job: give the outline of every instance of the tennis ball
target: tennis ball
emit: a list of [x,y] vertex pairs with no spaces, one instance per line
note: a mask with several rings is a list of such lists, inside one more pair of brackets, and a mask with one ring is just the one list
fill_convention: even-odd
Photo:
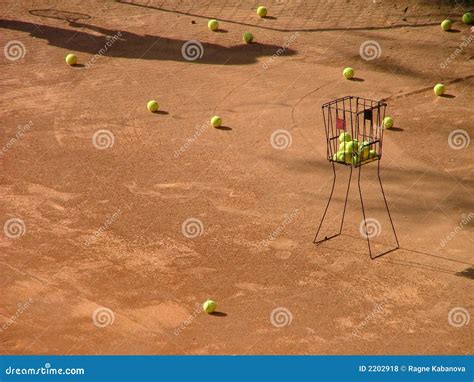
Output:
[[350,134],[351,133],[345,132],[344,132],[339,135],[339,140],[340,142],[344,142],[344,141],[348,142],[352,140],[352,138]]
[[344,162],[345,160],[345,152],[341,151],[338,151],[336,155],[337,155],[337,161],[340,162]]
[[443,31],[447,31],[450,30],[453,24],[453,21],[448,19],[445,19],[441,24],[441,28]]
[[210,299],[207,299],[202,305],[203,311],[209,314],[214,312],[215,311],[217,307],[217,303],[214,301]]
[[213,19],[212,19],[208,21],[208,27],[211,31],[215,31],[219,28],[219,24],[217,20]]
[[156,112],[159,108],[159,107],[158,103],[154,100],[150,100],[147,104],[147,109],[151,112]]
[[348,151],[347,150],[344,154],[344,157],[345,163],[350,164],[352,164],[352,158],[353,160],[352,152]]
[[253,41],[253,34],[250,32],[245,32],[243,35],[243,41],[248,44],[252,43]]
[[368,159],[370,155],[370,151],[369,147],[366,146],[365,148],[364,146],[359,149],[359,153],[358,153],[361,160],[363,161]]
[[221,118],[217,116],[213,116],[211,119],[211,125],[216,128],[221,126],[222,122]]
[[474,23],[473,22],[474,20],[472,14],[469,12],[465,13],[462,17],[462,19],[463,23],[468,24]]
[[354,76],[354,70],[352,68],[348,67],[343,70],[343,76],[347,79],[352,79]]
[[77,62],[77,56],[74,54],[68,54],[65,58],[66,63],[71,66],[76,64]]
[[264,6],[259,6],[257,9],[257,15],[260,17],[265,17],[267,14],[267,8]]
[[434,89],[434,93],[439,96],[443,95],[445,91],[445,86],[443,84],[439,83],[440,84],[435,85]]
[[383,121],[383,124],[384,128],[389,129],[392,127],[393,127],[394,121],[392,117],[385,117]]
[[356,155],[352,157],[352,164],[355,165],[359,164],[361,162],[361,158],[357,155]]
[[371,150],[370,150],[369,154],[369,158],[372,158],[377,157],[377,154],[375,150],[373,149]]
[[351,140],[349,141],[344,141],[340,143],[339,147],[339,151],[350,152],[355,152],[358,150],[359,146],[359,142],[356,140]]

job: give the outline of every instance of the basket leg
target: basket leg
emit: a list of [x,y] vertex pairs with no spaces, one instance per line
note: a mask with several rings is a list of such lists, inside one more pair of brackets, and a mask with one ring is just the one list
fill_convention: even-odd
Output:
[[346,192],[345,200],[344,205],[342,218],[340,227],[339,234],[341,234],[343,229],[345,215],[347,204],[350,187],[351,183],[353,166],[350,166],[350,171],[347,189]]
[[392,229],[396,241],[397,247],[391,250],[399,249],[400,247],[398,239],[396,232],[391,215],[384,191],[382,184],[382,181],[380,175],[380,161],[378,161],[378,166],[377,173],[379,182],[383,197],[387,213],[388,214]]
[[[329,198],[324,212],[322,217],[313,242],[314,244],[318,244],[330,238],[326,237],[322,240],[318,241],[317,240],[318,235],[322,226],[328,210],[329,206],[331,202],[334,191],[336,180],[336,172],[334,162],[330,162],[332,163],[333,173],[333,181],[331,190]],[[331,237],[331,238],[335,236],[338,236],[336,235],[332,236]]]
[[317,240],[317,238],[322,226],[332,199],[334,191],[336,180],[336,174],[335,165],[332,161],[333,171],[333,182],[331,192],[324,212],[313,242],[314,244],[318,244],[325,241],[333,238],[340,235],[342,232],[347,204],[352,176],[352,166],[350,167],[350,171],[347,189],[346,192],[344,206],[339,230],[336,234],[329,236],[325,236],[322,240]]
[[369,251],[369,255],[371,259],[373,259],[372,254],[370,243],[369,235],[368,234],[366,217],[365,210],[362,193],[360,181],[361,176],[361,172],[362,166],[359,167],[358,180],[358,186],[361,203],[363,216],[365,229],[365,234],[367,241]]

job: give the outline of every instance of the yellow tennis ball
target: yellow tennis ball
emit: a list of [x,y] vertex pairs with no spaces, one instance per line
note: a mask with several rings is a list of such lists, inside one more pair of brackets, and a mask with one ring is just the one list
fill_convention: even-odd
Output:
[[210,299],[209,299],[205,301],[202,306],[204,312],[208,313],[208,314],[212,313],[216,310],[217,306],[217,303],[214,301]]
[[438,83],[440,84],[435,85],[434,89],[434,93],[438,96],[439,96],[443,95],[445,91],[445,87],[444,84]]
[[260,17],[265,17],[267,14],[267,8],[264,6],[259,6],[257,9],[257,15]]
[[248,44],[252,43],[253,41],[253,34],[250,32],[245,32],[243,35],[243,41]]
[[77,56],[74,54],[68,54],[65,58],[66,63],[71,66],[76,64],[77,62]]
[[392,127],[393,127],[394,122],[393,118],[388,116],[384,118],[383,123],[384,128],[389,129]]
[[216,128],[221,126],[222,122],[221,118],[218,116],[213,116],[211,119],[211,125]]
[[348,142],[352,140],[352,138],[350,134],[351,133],[345,132],[344,132],[339,135],[339,141],[342,142]]
[[343,76],[347,79],[352,79],[354,76],[354,69],[350,67],[348,67],[343,70]]
[[369,151],[369,157],[370,159],[378,156],[379,155],[375,152],[377,151],[373,149]]
[[472,13],[468,12],[467,11],[464,15],[463,13],[462,19],[463,23],[468,24],[469,24],[473,23],[474,19]]
[[219,24],[217,20],[213,19],[212,19],[208,21],[208,28],[212,31],[214,31],[218,29],[219,28]]
[[157,101],[154,100],[150,100],[147,104],[147,109],[151,112],[155,112],[159,109],[159,105],[158,105]]
[[447,31],[450,30],[453,24],[453,21],[448,19],[445,19],[441,24],[441,28],[443,31]]
[[463,15],[462,16],[462,22],[465,24],[472,24],[474,20],[474,17],[473,17],[471,12],[467,12]]

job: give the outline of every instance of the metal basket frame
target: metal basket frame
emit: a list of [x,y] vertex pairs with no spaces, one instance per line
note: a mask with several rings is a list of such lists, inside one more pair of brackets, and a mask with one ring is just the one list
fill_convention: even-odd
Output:
[[[323,104],[322,108],[327,142],[327,158],[333,166],[333,179],[331,192],[313,242],[318,245],[342,234],[349,192],[351,184],[353,169],[358,167],[357,181],[369,254],[370,258],[374,259],[396,250],[400,247],[380,176],[380,161],[382,157],[383,125],[387,104],[381,101],[375,101],[359,97],[347,96]],[[367,228],[367,221],[361,182],[361,172],[363,165],[377,161],[377,176],[386,209],[396,243],[395,247],[378,254],[373,254]],[[330,236],[325,236],[324,239],[318,240],[318,236],[326,216],[333,197],[337,177],[335,164],[349,166],[350,170],[341,221],[338,232]],[[333,158],[338,150],[336,149],[341,143],[339,139],[340,132],[350,132],[352,139],[356,137],[368,142],[367,146],[376,152],[376,156],[363,160],[341,161]],[[357,158],[360,153],[359,148],[352,148],[345,155]],[[342,114],[343,118],[338,117]]]

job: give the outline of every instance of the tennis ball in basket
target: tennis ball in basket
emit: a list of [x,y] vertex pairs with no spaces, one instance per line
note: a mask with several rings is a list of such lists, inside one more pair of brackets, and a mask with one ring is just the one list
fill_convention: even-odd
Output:
[[245,32],[243,35],[243,41],[248,44],[252,43],[253,41],[253,34],[250,32]]
[[352,157],[352,164],[355,165],[359,164],[361,162],[361,158],[357,155],[356,155]]
[[77,56],[74,54],[68,54],[65,58],[66,63],[71,66],[76,64],[77,62]]
[[447,31],[450,30],[453,24],[453,22],[454,21],[447,19],[441,23],[441,27],[443,31]]
[[347,79],[352,79],[354,76],[354,70],[352,68],[348,67],[343,70],[343,76]]
[[440,84],[435,85],[434,89],[434,93],[438,96],[440,96],[444,94],[445,90],[445,86],[443,84],[439,83]]
[[370,148],[367,146],[362,145],[359,149],[359,153],[358,153],[361,160],[363,161],[368,159],[370,154]]
[[219,24],[217,20],[213,19],[212,19],[208,21],[208,28],[212,31],[214,31],[218,29],[219,28]]
[[202,306],[204,312],[208,313],[208,314],[212,313],[216,310],[217,306],[217,303],[214,301],[210,299],[209,299],[205,301]]
[[344,162],[345,160],[345,152],[341,151],[338,151],[336,155],[337,155],[337,161],[340,162]]
[[348,142],[352,140],[352,138],[350,134],[351,133],[345,132],[344,132],[339,135],[339,140],[340,142],[344,142],[344,141]]
[[352,163],[353,155],[352,157],[352,152],[347,151],[344,153],[344,157],[345,163],[350,164]]
[[211,125],[215,128],[220,127],[222,123],[222,122],[221,118],[217,116],[213,116],[211,119]]
[[371,150],[370,150],[369,154],[369,158],[372,158],[377,157],[377,154],[375,150],[373,149]]
[[267,14],[267,8],[264,6],[259,6],[257,9],[257,15],[260,17],[265,17]]
[[392,127],[393,127],[394,121],[392,117],[385,117],[383,121],[383,124],[384,128],[389,129]]
[[150,100],[147,104],[147,109],[151,112],[156,112],[159,108],[159,107],[158,103],[154,100]]
[[340,143],[339,148],[340,151],[351,152],[357,152],[357,151],[359,147],[359,142],[356,140],[352,140],[350,141],[345,141]]
[[462,19],[463,23],[468,24],[474,23],[473,22],[474,20],[472,14],[469,12],[465,13],[462,17]]

